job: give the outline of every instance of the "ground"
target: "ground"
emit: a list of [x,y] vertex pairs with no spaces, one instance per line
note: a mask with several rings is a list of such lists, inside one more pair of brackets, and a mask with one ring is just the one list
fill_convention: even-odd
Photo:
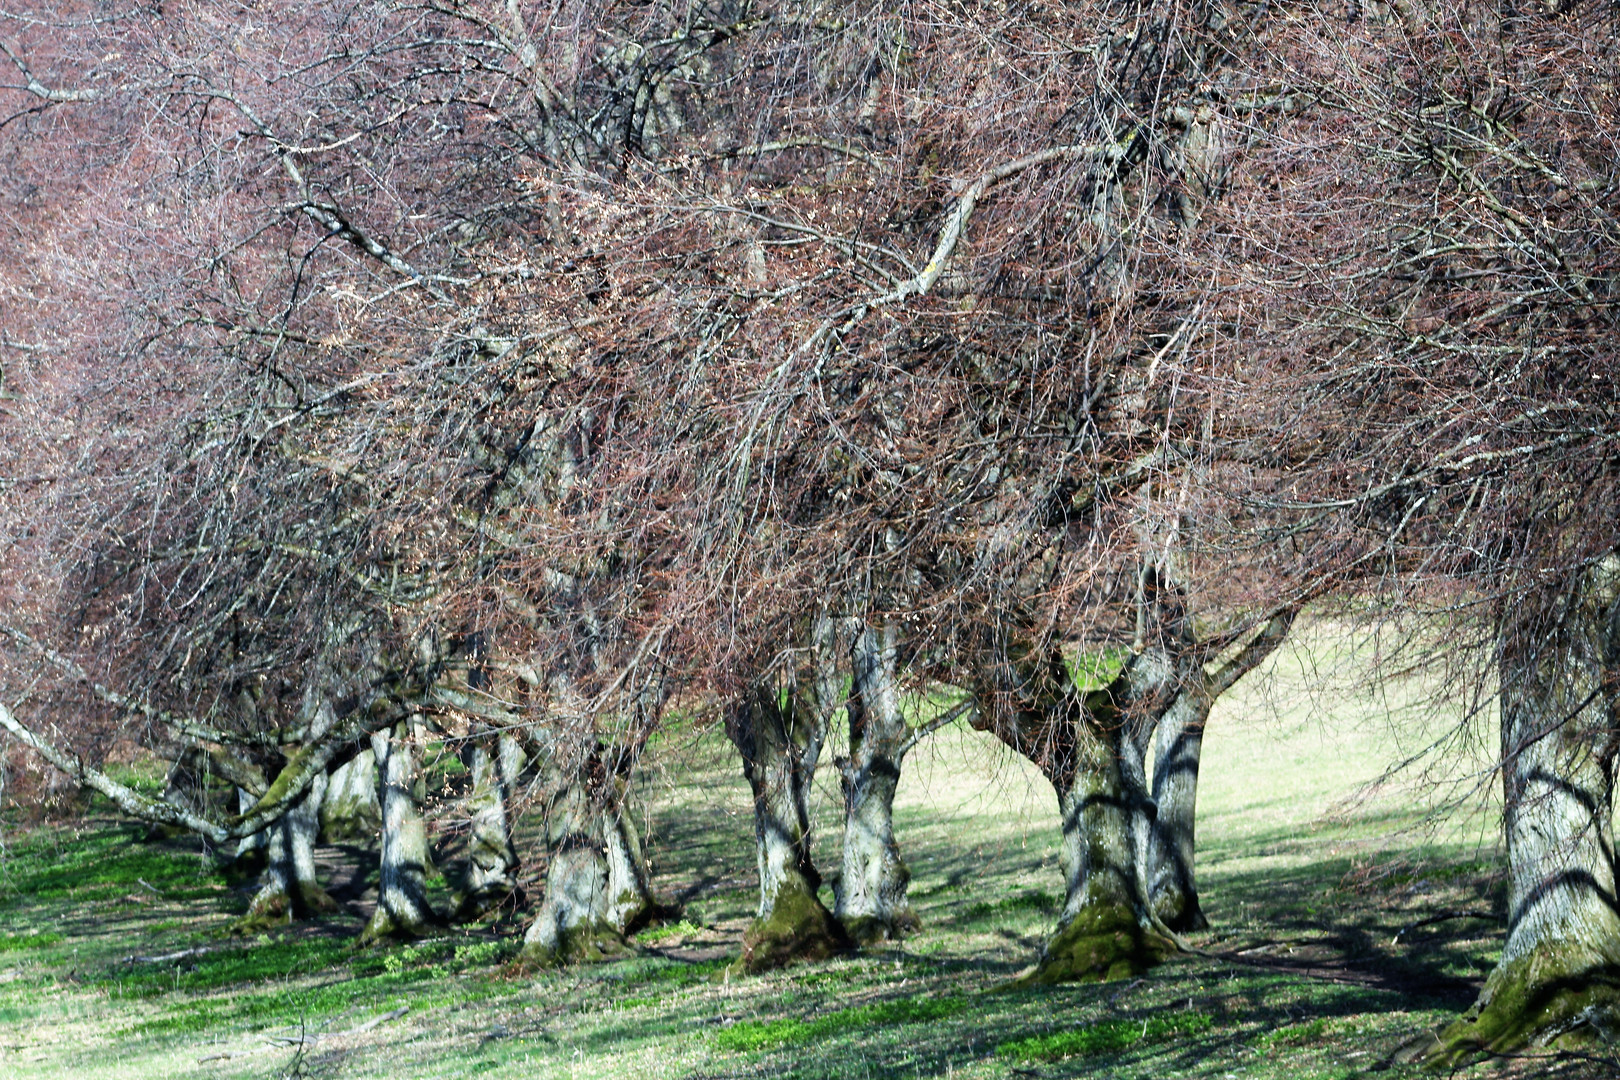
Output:
[[[725,976],[756,902],[747,789],[717,733],[674,732],[642,789],[658,887],[687,904],[684,922],[642,934],[636,956],[583,969],[519,974],[510,963],[521,943],[514,924],[359,951],[349,945],[368,911],[366,864],[358,847],[322,850],[329,885],[346,910],[330,919],[241,940],[225,933],[247,898],[191,840],[133,843],[138,827],[101,816],[72,827],[8,833],[0,892],[0,1077],[552,1077],[565,1078],[880,1077],[1335,1078],[1422,1075],[1397,1059],[1403,1043],[1452,1019],[1470,1004],[1500,945],[1500,863],[1488,801],[1427,827],[1423,812],[1446,787],[1365,786],[1387,763],[1432,739],[1442,720],[1388,712],[1391,701],[1360,702],[1357,722],[1345,722],[1345,700],[1312,702],[1291,652],[1216,711],[1207,745],[1200,822],[1200,879],[1212,929],[1190,939],[1200,951],[1127,981],[990,994],[1031,962],[1059,907],[1055,799],[1043,780],[977,732],[950,730],[909,757],[897,808],[897,834],[910,867],[922,933],[857,955],[756,977]],[[1617,1076],[1620,1063],[1598,1054],[1485,1063],[1461,1075]],[[819,792],[817,854],[824,871],[836,867],[836,779],[828,769]],[[1456,756],[1450,780],[1470,784],[1470,758]],[[537,896],[539,867],[529,866],[529,895]]]

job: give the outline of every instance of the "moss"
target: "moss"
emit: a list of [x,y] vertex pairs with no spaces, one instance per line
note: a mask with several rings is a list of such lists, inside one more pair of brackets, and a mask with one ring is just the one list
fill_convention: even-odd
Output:
[[1613,1037],[1620,1029],[1620,965],[1594,958],[1590,949],[1550,944],[1500,966],[1490,976],[1479,1001],[1468,1013],[1444,1030],[1425,1056],[1426,1063],[1437,1068],[1454,1066],[1484,1054],[1503,1054],[1532,1044],[1570,1047]]
[[1071,921],[1061,927],[1044,949],[1040,961],[1005,987],[1009,989],[1066,982],[1097,982],[1130,978],[1162,963],[1177,952],[1174,943],[1151,928],[1141,926],[1129,906],[1124,904],[1100,904],[1083,907]]
[[844,920],[841,925],[851,944],[861,947],[892,940],[899,940],[920,930],[922,926],[921,919],[907,906],[887,920],[877,916],[860,916]]
[[307,763],[314,755],[315,747],[304,747],[289,758],[286,765],[280,772],[264,794],[250,809],[229,819],[228,825],[236,825],[263,809],[275,805],[281,801],[301,778]]
[[844,928],[798,875],[790,875],[779,887],[769,917],[754,920],[744,935],[742,954],[728,971],[734,974],[752,974],[777,969],[796,962],[824,960],[850,949],[853,943]]
[[524,971],[588,963],[595,963],[620,958],[633,951],[633,947],[618,930],[604,919],[559,930],[555,945],[550,946],[534,943],[526,944],[516,960],[517,970]]
[[230,926],[230,934],[242,936],[253,935],[275,927],[285,925],[295,919],[305,919],[336,912],[340,907],[323,888],[312,883],[295,886],[295,894],[285,891],[261,892],[254,899],[247,913]]
[[403,922],[396,919],[383,907],[379,905],[356,941],[356,945],[363,947],[391,940],[412,940],[432,936],[444,929],[437,921]]

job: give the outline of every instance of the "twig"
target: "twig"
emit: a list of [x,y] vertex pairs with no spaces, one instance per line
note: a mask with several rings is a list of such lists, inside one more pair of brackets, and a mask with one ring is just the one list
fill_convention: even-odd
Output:
[[125,957],[123,962],[127,964],[146,963],[165,963],[193,956],[205,954],[217,950],[218,946],[201,946],[161,955],[151,956],[133,955]]
[[1397,932],[1391,941],[1391,945],[1399,944],[1401,938],[1410,931],[1441,922],[1459,919],[1476,919],[1501,923],[1502,919],[1494,913],[1458,910],[1440,913],[1407,925]]

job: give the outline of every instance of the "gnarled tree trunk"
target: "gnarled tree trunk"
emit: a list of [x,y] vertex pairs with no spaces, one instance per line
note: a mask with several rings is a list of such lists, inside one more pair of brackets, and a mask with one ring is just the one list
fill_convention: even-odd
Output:
[[[842,926],[816,895],[822,880],[811,859],[809,797],[837,687],[836,676],[820,671],[812,692],[798,695],[779,689],[774,683],[760,684],[727,712],[727,733],[739,752],[753,797],[760,896],[758,915],[744,935],[743,952],[734,969],[744,973],[764,971],[797,961],[823,959],[849,947],[850,942]],[[817,619],[815,650],[819,659],[830,663],[834,633],[830,616]]]
[[551,856],[543,905],[525,935],[524,960],[542,966],[599,960],[624,952],[628,936],[660,919],[675,916],[677,908],[658,902],[651,891],[650,876],[628,803],[628,776],[633,762],[630,753],[597,745],[579,766],[569,769],[552,801],[547,817]]
[[248,912],[234,927],[237,933],[245,933],[336,910],[336,904],[318,883],[314,860],[314,847],[319,829],[320,806],[327,786],[327,777],[323,774],[315,779],[305,796],[262,833],[265,861],[260,888],[251,902]]
[[1502,650],[1500,691],[1506,845],[1509,864],[1508,935],[1500,958],[1471,1012],[1446,1031],[1433,1057],[1452,1063],[1481,1050],[1499,1054],[1527,1044],[1612,1040],[1620,1035],[1620,915],[1616,902],[1615,852],[1612,827],[1620,670],[1620,558],[1612,556],[1562,595],[1541,597],[1507,627]]
[[992,669],[980,696],[990,706],[977,721],[1039,767],[1056,789],[1061,823],[1060,867],[1065,881],[1065,902],[1056,929],[1035,966],[1018,978],[1017,985],[1126,978],[1160,963],[1175,951],[1175,944],[1154,928],[1143,887],[1146,875],[1140,863],[1140,840],[1132,826],[1134,798],[1127,775],[1127,761],[1134,753],[1113,687],[1081,696],[1056,648],[1041,653],[1012,654]]
[[420,937],[431,933],[442,924],[426,897],[426,880],[429,858],[425,823],[419,811],[414,789],[418,771],[417,756],[408,725],[400,725],[395,731],[378,731],[371,736],[371,747],[377,766],[382,812],[379,889],[376,910],[361,935],[362,943],[389,937]]
[[910,874],[902,859],[893,834],[893,804],[911,731],[900,708],[896,671],[896,631],[891,623],[877,631],[861,624],[852,636],[850,647],[852,678],[848,710],[849,756],[840,761],[845,814],[841,869],[833,912],[857,944],[899,937],[921,926],[906,897]]
[[466,875],[457,902],[457,918],[464,921],[474,919],[507,902],[516,892],[519,861],[512,839],[510,800],[523,769],[524,755],[515,738],[504,733],[491,739],[481,739],[468,743],[465,753],[473,787],[467,801],[471,824]]

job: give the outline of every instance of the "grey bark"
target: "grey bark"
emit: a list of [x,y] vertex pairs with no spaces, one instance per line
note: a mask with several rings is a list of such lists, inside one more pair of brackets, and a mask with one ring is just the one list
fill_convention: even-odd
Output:
[[378,731],[371,736],[371,748],[376,762],[382,809],[380,853],[380,877],[376,910],[362,934],[363,942],[388,937],[414,937],[428,934],[441,923],[426,897],[426,878],[429,862],[425,825],[418,808],[414,789],[419,769],[409,727],[403,724],[393,731]]
[[1196,798],[1204,730],[1215,701],[1275,651],[1290,631],[1299,607],[1292,605],[1274,611],[1232,658],[1209,673],[1201,662],[1207,650],[1186,631],[1179,633],[1180,656],[1166,659],[1173,679],[1157,699],[1155,716],[1150,716],[1153,750],[1150,827],[1145,861],[1154,915],[1171,930],[1180,933],[1208,928],[1196,886]]
[[516,739],[507,734],[470,742],[464,751],[473,786],[467,802],[471,825],[466,876],[457,907],[458,919],[474,919],[511,898],[517,888],[519,861],[512,838],[511,796],[520,779],[525,757]]
[[370,839],[378,835],[381,827],[382,813],[377,788],[377,767],[373,752],[368,748],[332,771],[321,811],[321,836],[328,843],[350,842]]
[[1509,868],[1508,931],[1502,954],[1471,1013],[1446,1033],[1444,1054],[1454,1056],[1480,1049],[1500,1053],[1528,1043],[1545,1044],[1559,1038],[1610,1042],[1620,1035],[1620,913],[1617,909],[1615,851],[1612,827],[1616,753],[1620,724],[1620,557],[1611,556],[1559,594],[1535,597],[1510,614],[1502,648],[1500,701],[1504,786],[1504,825]]
[[784,701],[774,683],[756,687],[728,715],[727,733],[741,755],[744,774],[752,792],[760,895],[757,918],[769,919],[781,888],[808,889],[812,896],[822,883],[811,857],[810,791],[827,730],[819,711],[788,695]]
[[744,934],[743,951],[735,967],[740,973],[759,972],[803,960],[824,959],[852,944],[840,922],[816,896],[822,880],[811,858],[810,789],[833,712],[843,695],[835,654],[837,635],[834,619],[824,613],[811,626],[811,670],[789,689],[772,680],[757,685],[726,713],[727,734],[739,752],[753,798],[760,899],[757,917]]
[[1057,648],[1019,649],[1003,645],[1000,661],[981,675],[980,699],[1002,703],[975,720],[1039,767],[1056,789],[1061,826],[1060,867],[1065,883],[1065,900],[1055,932],[1046,944],[1038,962],[1019,981],[1040,983],[1130,976],[1152,966],[1174,951],[1174,944],[1156,930],[1146,902],[1139,830],[1132,830],[1132,815],[1140,813],[1140,777],[1133,792],[1128,772],[1133,757],[1140,772],[1140,750],[1132,745],[1117,685],[1084,695],[1076,688]]
[[1196,801],[1203,733],[1213,701],[1203,687],[1201,676],[1196,684],[1182,689],[1159,721],[1154,732],[1152,791],[1154,814],[1148,861],[1150,892],[1156,915],[1173,931],[1187,932],[1205,929],[1209,924],[1202,910],[1195,880],[1196,824]]
[[649,873],[628,803],[629,755],[598,745],[585,759],[562,774],[547,811],[548,845],[552,853],[542,906],[525,934],[525,956],[533,963],[556,964],[599,959],[624,949],[627,936],[670,911],[652,895]]
[[251,902],[248,913],[238,925],[239,930],[247,930],[335,910],[335,905],[318,882],[314,858],[314,849],[319,829],[320,806],[326,787],[324,774],[312,784],[304,796],[277,821],[263,831],[265,859],[260,888]]
[[858,623],[850,641],[851,689],[848,704],[849,756],[839,762],[845,807],[841,873],[838,880],[834,913],[856,941],[896,938],[921,926],[906,897],[910,875],[893,836],[893,804],[911,731],[901,710],[896,673],[896,629],[888,623],[879,631]]

